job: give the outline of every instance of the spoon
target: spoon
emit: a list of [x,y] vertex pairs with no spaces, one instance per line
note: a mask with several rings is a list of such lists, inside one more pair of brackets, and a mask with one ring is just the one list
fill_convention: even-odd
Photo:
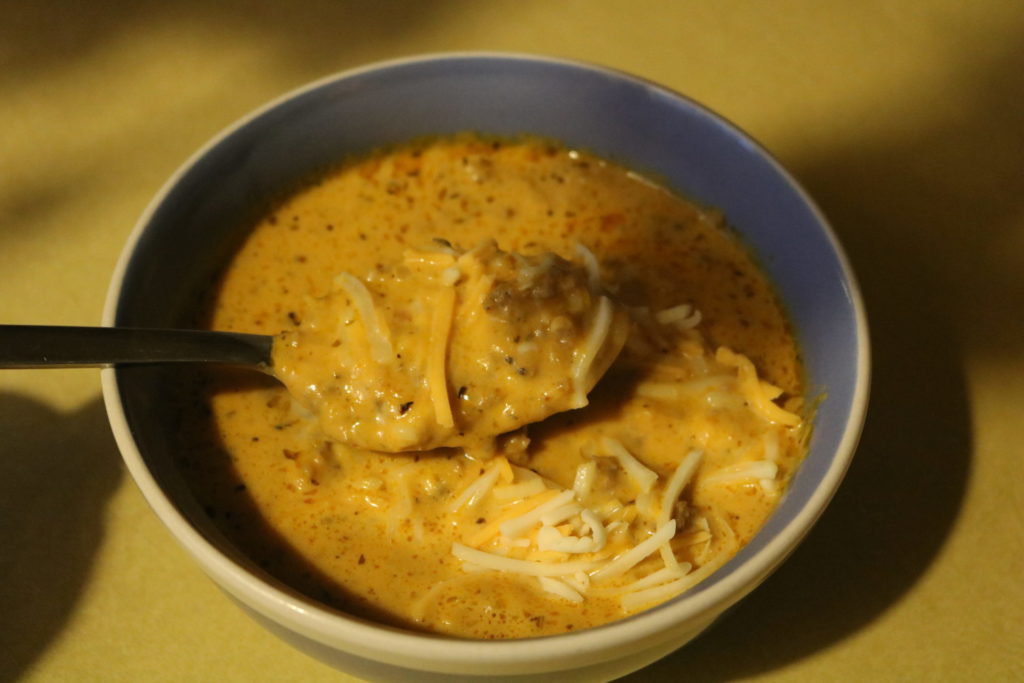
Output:
[[0,368],[20,369],[58,367],[107,367],[117,365],[167,363],[210,363],[247,366],[267,372],[271,371],[272,336],[262,335],[194,330],[18,325],[0,325]]
[[588,394],[623,348],[630,325],[627,311],[596,289],[592,270],[550,254],[524,255],[501,251],[492,239],[468,251],[412,252],[400,274],[371,285],[391,304],[379,311],[366,284],[347,272],[335,277],[332,289],[305,312],[302,325],[273,336],[193,330],[0,325],[0,368],[99,367],[131,364],[212,363],[248,367],[273,375],[334,441],[374,451],[397,452],[457,447],[494,450],[497,438],[557,413],[586,407]]

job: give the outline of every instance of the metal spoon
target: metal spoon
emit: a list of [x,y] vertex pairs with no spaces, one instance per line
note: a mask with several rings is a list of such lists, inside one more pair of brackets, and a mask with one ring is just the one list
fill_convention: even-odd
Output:
[[270,371],[273,336],[190,330],[18,325],[0,325],[0,368],[93,367],[104,367],[129,364],[180,363],[210,363],[249,366],[266,372]]

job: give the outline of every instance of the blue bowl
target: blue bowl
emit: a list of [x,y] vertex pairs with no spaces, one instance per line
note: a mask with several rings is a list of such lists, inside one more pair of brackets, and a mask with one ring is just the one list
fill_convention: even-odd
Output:
[[423,136],[471,130],[504,135],[528,133],[554,138],[657,177],[685,196],[719,209],[758,257],[791,315],[808,373],[810,396],[825,396],[815,415],[809,452],[778,509],[751,543],[713,576],[683,596],[629,619],[582,632],[521,641],[465,641],[401,631],[335,613],[279,584],[238,553],[207,521],[174,467],[169,435],[177,428],[168,408],[169,377],[163,369],[105,369],[102,382],[110,420],[129,470],[158,515],[210,576],[253,616],[293,644],[350,673],[376,679],[454,680],[453,675],[498,675],[528,678],[557,672],[561,681],[609,679],[641,667],[687,642],[770,574],[802,539],[831,499],[850,462],[864,418],[869,377],[869,353],[865,317],[853,274],[828,223],[796,181],[754,140],[698,103],[655,84],[598,66],[535,57],[485,54],[431,55],[374,65],[328,78],[277,100],[234,125],[197,153],[171,178],[141,218],[124,251],[109,290],[104,324],[122,326],[173,326],[187,323],[191,308],[270,199],[340,159],[384,145]]

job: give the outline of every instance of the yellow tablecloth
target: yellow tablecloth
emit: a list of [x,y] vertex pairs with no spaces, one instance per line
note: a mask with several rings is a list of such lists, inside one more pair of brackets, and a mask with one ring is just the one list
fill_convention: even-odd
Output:
[[[258,104],[312,79],[362,63],[428,51],[503,50],[582,58],[636,73],[694,96],[754,134],[799,176],[832,220],[863,282],[877,359],[871,409],[859,455],[831,508],[792,560],[713,631],[630,680],[884,681],[889,680],[1024,680],[1024,92],[1024,4],[1009,1],[847,2],[461,1],[415,2],[91,2],[13,0],[0,5],[0,323],[94,324],[98,321],[110,272],[134,220],[170,173],[202,142]],[[165,532],[126,475],[105,422],[96,370],[0,371],[0,679],[100,681],[333,681],[350,680],[276,641],[222,597]]]

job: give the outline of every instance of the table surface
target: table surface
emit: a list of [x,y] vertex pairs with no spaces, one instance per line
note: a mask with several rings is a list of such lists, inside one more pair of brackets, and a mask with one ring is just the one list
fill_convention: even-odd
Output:
[[[802,181],[833,222],[861,279],[872,329],[875,360],[871,407],[861,447],[842,489],[815,530],[782,569],[705,636],[628,680],[762,681],[1024,680],[1024,132],[1024,7],[1018,1],[818,2],[491,1],[144,2],[12,0],[0,8],[0,324],[96,324],[121,245],[149,200],[178,165],[214,134],[257,105],[315,78],[367,62],[424,52],[462,50],[528,52],[595,61],[658,81],[701,100],[761,140]],[[38,681],[350,681],[274,639],[229,603],[181,551],[148,508],[122,465],[106,423],[94,369],[0,372],[0,679]]]

